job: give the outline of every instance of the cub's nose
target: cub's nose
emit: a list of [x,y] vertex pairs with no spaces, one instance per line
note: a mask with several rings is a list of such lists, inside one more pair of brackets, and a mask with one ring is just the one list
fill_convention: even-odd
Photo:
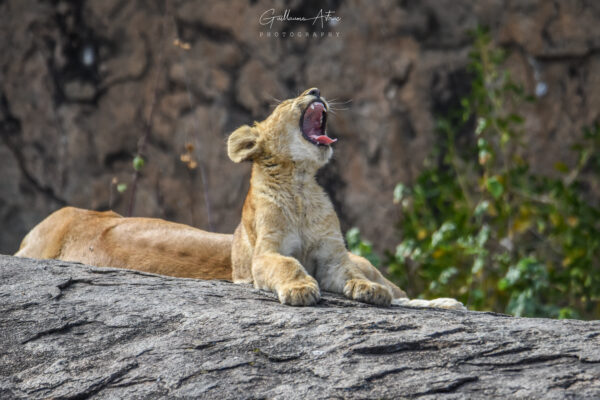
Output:
[[320,90],[317,88],[312,88],[308,93],[308,95],[319,97],[320,97]]

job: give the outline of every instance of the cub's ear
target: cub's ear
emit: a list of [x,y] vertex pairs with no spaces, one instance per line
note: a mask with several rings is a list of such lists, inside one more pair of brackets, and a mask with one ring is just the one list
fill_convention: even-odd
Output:
[[253,160],[260,152],[260,148],[258,142],[258,132],[256,128],[245,125],[235,130],[228,138],[228,155],[231,160],[237,163],[244,161]]

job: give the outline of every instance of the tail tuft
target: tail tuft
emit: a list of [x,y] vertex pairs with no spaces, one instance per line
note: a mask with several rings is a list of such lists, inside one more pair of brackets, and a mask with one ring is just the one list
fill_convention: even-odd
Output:
[[412,307],[423,308],[437,308],[457,310],[461,310],[466,311],[467,309],[462,303],[454,299],[450,298],[439,298],[431,300],[401,298],[396,299],[392,300],[392,305],[408,306]]

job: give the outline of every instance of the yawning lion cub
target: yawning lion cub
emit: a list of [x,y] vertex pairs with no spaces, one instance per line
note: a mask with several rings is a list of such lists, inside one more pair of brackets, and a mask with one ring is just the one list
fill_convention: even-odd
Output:
[[68,208],[57,211],[33,229],[24,239],[17,256],[58,259],[84,262],[92,265],[122,267],[169,275],[206,279],[231,279],[237,283],[253,283],[255,287],[275,292],[282,304],[311,305],[319,301],[320,289],[342,294],[351,299],[383,306],[389,305],[393,299],[400,304],[462,309],[464,305],[453,299],[409,300],[401,289],[383,277],[381,273],[366,260],[347,251],[336,214],[327,195],[315,180],[316,171],[326,164],[332,155],[331,144],[337,140],[328,136],[326,130],[328,104],[315,87],[296,98],[281,102],[268,118],[251,126],[242,126],[230,135],[228,142],[228,155],[234,162],[251,161],[253,165],[250,188],[243,207],[242,219],[233,236],[215,234],[157,219],[139,218],[124,218],[112,212],[104,213]]
[[[306,90],[300,97],[282,102],[267,119],[252,126],[241,126],[228,139],[228,155],[234,162],[253,161],[250,189],[244,204],[241,222],[234,234],[232,250],[232,275],[234,282],[253,282],[255,287],[275,292],[282,303],[294,305],[312,305],[320,299],[320,289],[344,294],[348,298],[378,305],[389,305],[393,298],[406,298],[404,292],[386,279],[365,259],[347,252],[336,213],[327,195],[315,180],[316,171],[326,164],[332,155],[331,144],[337,140],[327,136],[326,127],[328,106],[317,88]],[[414,305],[433,305],[451,308],[462,308],[462,304],[452,299],[439,299],[432,302],[414,301]]]

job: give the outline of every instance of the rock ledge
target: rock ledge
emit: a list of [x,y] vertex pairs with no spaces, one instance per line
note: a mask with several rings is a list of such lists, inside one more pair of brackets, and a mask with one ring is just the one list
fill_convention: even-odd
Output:
[[225,282],[178,279],[130,271],[92,267],[79,264],[0,256],[0,398],[61,398],[65,399],[104,398],[356,398],[592,398],[600,398],[600,322],[566,321],[514,318],[496,314],[399,307],[375,308],[326,293],[317,307],[297,308],[280,305],[273,295]]

